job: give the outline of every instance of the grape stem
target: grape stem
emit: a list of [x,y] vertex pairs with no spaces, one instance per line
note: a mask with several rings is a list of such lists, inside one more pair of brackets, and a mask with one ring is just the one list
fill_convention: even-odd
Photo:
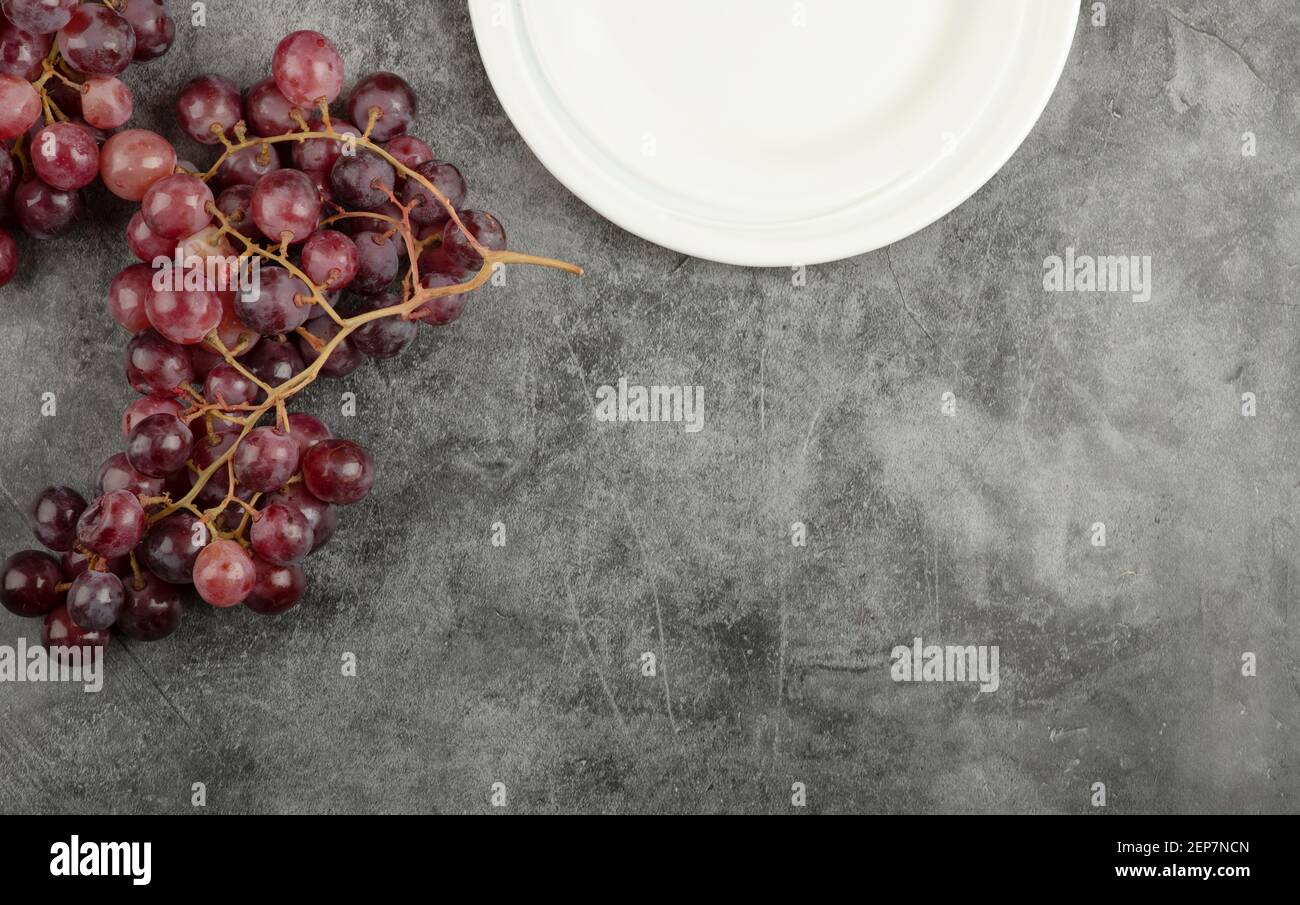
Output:
[[[240,434],[227,450],[201,471],[192,465],[197,474],[189,491],[178,500],[171,501],[149,517],[150,525],[179,511],[187,511],[204,521],[216,536],[233,538],[242,544],[249,521],[257,517],[257,494],[247,502],[237,498],[233,463],[236,450],[264,416],[273,410],[280,429],[289,432],[286,402],[314,382],[330,358],[357,328],[389,316],[412,320],[421,307],[439,298],[473,292],[486,284],[498,266],[527,265],[555,269],[581,276],[583,268],[563,261],[511,251],[485,248],[464,224],[451,201],[423,175],[406,166],[369,138],[380,113],[372,108],[364,135],[359,137],[336,132],[327,103],[320,101],[321,126],[313,130],[297,110],[294,116],[301,130],[274,136],[249,138],[243,121],[232,128],[234,142],[218,126],[215,130],[225,149],[219,158],[200,178],[206,182],[214,178],[231,155],[255,146],[268,153],[273,144],[290,141],[332,140],[361,147],[387,161],[401,175],[420,184],[440,204],[483,260],[477,272],[463,282],[452,286],[421,287],[418,258],[427,243],[418,242],[409,215],[421,199],[403,205],[388,187],[376,183],[400,212],[400,217],[366,212],[340,211],[322,221],[322,227],[348,218],[363,217],[393,224],[389,237],[401,236],[411,265],[403,281],[403,299],[400,303],[344,318],[326,299],[324,290],[288,259],[288,236],[271,250],[243,235],[213,203],[208,209],[218,225],[219,235],[232,235],[243,244],[240,262],[255,255],[283,268],[309,288],[312,296],[301,303],[319,305],[340,329],[327,342],[302,329],[297,331],[317,353],[315,360],[301,372],[273,387],[259,379],[236,358],[242,349],[229,350],[214,329],[205,340],[233,369],[262,389],[265,399],[255,404],[227,405],[202,401],[184,414],[187,421],[203,416],[209,420],[214,416],[241,427]],[[215,507],[201,511],[194,502],[214,475],[225,468],[229,483],[225,499]],[[233,532],[221,532],[215,523],[232,503],[245,510],[241,522]],[[286,341],[282,336],[265,341]]]

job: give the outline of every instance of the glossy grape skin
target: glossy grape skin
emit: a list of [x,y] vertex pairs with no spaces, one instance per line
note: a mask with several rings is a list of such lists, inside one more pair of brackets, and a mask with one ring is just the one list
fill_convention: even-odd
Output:
[[229,155],[221,165],[215,177],[215,181],[221,191],[237,185],[256,186],[262,178],[281,169],[281,162],[279,156],[267,147],[254,146],[244,148]]
[[280,170],[269,174],[258,181],[254,188],[251,205],[252,218],[262,233],[275,241],[282,241],[287,237],[291,244],[305,241],[317,228],[321,214],[320,197],[312,180],[299,170]]
[[115,195],[129,201],[141,201],[154,183],[173,174],[177,163],[176,151],[162,136],[144,129],[131,129],[112,135],[100,151],[100,174],[105,186]]
[[[204,288],[221,295],[230,291],[239,284],[239,267],[230,237],[214,224],[205,227],[197,232],[182,239],[177,244],[177,251],[187,270],[201,270]],[[195,278],[186,273],[188,283]]]
[[146,536],[139,549],[139,554],[143,565],[161,580],[174,584],[191,583],[195,562],[200,552],[211,539],[211,531],[194,516],[186,512],[178,512],[163,518],[150,527]]
[[209,371],[204,383],[203,396],[210,403],[219,403],[227,405],[237,405],[256,402],[260,397],[262,392],[255,383],[230,364],[222,362]]
[[[453,220],[448,220],[443,232],[443,240],[440,251],[450,264],[468,270],[476,271],[482,267],[483,258],[470,244],[464,233]],[[460,219],[483,247],[489,250],[504,250],[506,246],[506,235],[503,227],[497,218],[489,213],[471,210],[459,211]]]
[[273,387],[283,383],[300,373],[306,368],[302,358],[294,344],[290,342],[281,342],[263,339],[244,360],[245,366],[263,382]]
[[83,200],[78,191],[62,191],[49,186],[38,179],[34,179],[20,185],[15,192],[13,203],[13,212],[19,224],[28,235],[41,240],[50,240],[65,234],[76,224],[83,210]]
[[3,574],[0,578],[0,603],[15,615],[31,617],[44,615],[62,603],[63,594],[55,588],[63,580],[59,564],[50,556],[40,551],[29,550],[13,554],[5,561]]
[[85,571],[74,580],[68,592],[66,605],[69,616],[79,627],[89,630],[102,630],[110,628],[116,621],[125,601],[125,591],[120,578],[110,572]]
[[11,140],[23,135],[39,120],[41,113],[41,104],[37,93],[30,83],[14,75],[4,74],[0,76],[0,140]]
[[132,430],[140,421],[152,415],[161,414],[181,415],[183,410],[180,404],[172,397],[160,397],[146,396],[137,399],[126,408],[123,414],[122,424],[124,438],[129,437]]
[[125,601],[115,624],[116,630],[130,638],[141,641],[155,641],[172,634],[179,626],[182,614],[180,588],[163,580],[147,571],[142,571],[139,580],[131,578],[123,582],[125,589]]
[[344,289],[356,278],[358,266],[358,255],[356,246],[351,238],[335,230],[328,229],[317,232],[305,243],[301,253],[302,271],[319,287],[331,289]]
[[[418,331],[418,322],[411,320],[405,320],[398,314],[371,321],[356,329],[350,338],[356,349],[371,358],[382,359],[394,357],[402,353],[414,340]],[[379,310],[402,303],[402,296],[394,291],[364,298],[357,313]]]
[[[19,252],[15,241],[7,230],[0,228],[0,287],[4,286],[10,282],[17,273],[19,265]],[[0,208],[0,216],[4,209]]]
[[[345,144],[342,140],[328,139],[310,139],[300,142],[293,142],[291,149],[292,160],[295,167],[309,174],[321,174],[326,179],[345,148]],[[343,121],[332,121],[334,131],[341,135],[350,135],[360,138],[363,132],[350,123]],[[312,119],[310,123],[314,131],[323,131],[323,123],[318,119]]]
[[131,24],[115,11],[105,6],[83,4],[74,9],[71,18],[58,32],[59,47],[64,59],[75,69],[85,74],[116,76],[130,65],[136,51],[136,36]]
[[310,119],[313,106],[309,104],[306,110],[291,103],[281,94],[274,78],[268,78],[253,86],[248,92],[245,105],[249,126],[253,134],[262,137],[272,137],[300,129],[291,115],[296,109],[305,121]]
[[[205,74],[195,78],[185,85],[179,93],[176,107],[177,121],[186,135],[197,142],[207,145],[220,144],[222,134],[233,138],[233,126],[243,119],[243,105],[240,90],[229,80],[219,75]],[[214,126],[219,128],[219,132],[212,131]]]
[[[355,347],[351,335],[343,339],[331,352],[319,371],[320,375],[327,378],[336,379],[348,376],[365,362],[365,356]],[[332,318],[324,317],[309,321],[304,328],[324,343],[331,341],[342,329]],[[318,357],[320,353],[314,349],[308,340],[300,335],[297,339],[299,349],[305,363],[310,366]]]
[[351,441],[339,439],[322,441],[309,449],[303,461],[303,476],[308,490],[321,501],[345,505],[352,504],[364,498],[373,485],[375,477],[373,461],[369,453]]
[[43,70],[42,63],[51,50],[51,40],[49,36],[30,32],[14,25],[0,18],[0,74],[12,75],[29,82],[34,81],[39,78]]
[[33,505],[31,513],[34,534],[39,541],[48,548],[57,552],[69,551],[75,542],[77,521],[87,505],[85,499],[73,489],[62,486],[50,486],[41,491]]
[[298,470],[300,457],[298,443],[290,435],[272,427],[260,427],[251,431],[238,446],[233,457],[234,470],[237,482],[244,488],[256,492],[273,492],[283,486]]
[[[436,297],[425,302],[416,309],[413,315],[416,319],[432,326],[439,326],[451,323],[462,314],[468,297],[464,293]],[[457,285],[465,281],[466,277],[458,275],[439,273],[425,273],[421,279],[421,286],[426,289]]]
[[126,238],[128,246],[137,259],[143,263],[152,265],[158,258],[172,259],[177,243],[177,241],[155,235],[145,222],[142,211],[137,210],[129,222],[126,232]]
[[194,373],[186,348],[167,340],[155,331],[146,330],[133,337],[127,348],[126,375],[131,386],[141,395],[163,395],[170,394],[193,379]]
[[358,260],[357,273],[349,287],[352,291],[365,295],[376,294],[388,288],[400,273],[401,260],[397,247],[400,243],[393,237],[387,237],[378,232],[362,232],[355,235],[353,240],[357,250]]
[[313,536],[310,521],[296,508],[283,503],[267,505],[251,522],[250,539],[254,552],[269,563],[280,565],[299,561],[310,553],[313,545]]
[[67,24],[80,0],[3,0],[0,6],[6,19],[17,27],[35,34],[48,35],[55,33]]
[[315,552],[325,545],[335,534],[338,521],[337,510],[334,505],[321,500],[310,492],[302,481],[288,485],[280,491],[265,497],[266,505],[283,504],[295,509],[304,515],[312,530],[313,542],[310,552]]
[[232,186],[224,190],[217,199],[216,203],[219,210],[226,218],[233,229],[251,240],[255,241],[265,238],[251,216],[251,201],[254,187],[240,184]]
[[178,417],[164,412],[146,417],[134,427],[127,441],[126,451],[127,459],[136,470],[147,476],[161,478],[184,468],[193,448],[193,435],[189,427]]
[[[311,292],[307,285],[284,268],[276,266],[261,267],[259,284],[254,291],[237,293],[235,301],[235,310],[241,321],[254,331],[264,336],[290,333],[309,319],[313,306],[310,302]],[[300,304],[295,299],[301,299],[305,304]]]
[[351,210],[364,211],[376,210],[390,199],[381,186],[391,191],[395,186],[396,174],[391,164],[371,151],[361,149],[351,156],[339,156],[331,171],[330,182],[334,197],[338,203]]
[[301,599],[305,590],[306,582],[304,571],[296,564],[275,564],[255,556],[253,560],[255,572],[255,584],[245,601],[246,608],[260,615],[278,615],[294,607]]
[[418,168],[422,164],[435,158],[432,150],[427,143],[416,137],[404,134],[395,137],[382,145],[385,151],[406,167],[413,170]]
[[223,311],[218,293],[205,290],[151,290],[146,299],[146,310],[152,327],[170,341],[182,345],[193,345],[200,342],[219,325]]
[[273,57],[272,72],[279,91],[291,103],[307,108],[315,108],[319,99],[331,104],[341,93],[344,77],[344,64],[333,44],[320,33],[309,31],[296,31],[286,36],[278,45]]
[[399,135],[405,134],[412,123],[417,112],[418,104],[416,95],[407,82],[395,74],[388,72],[376,72],[361,79],[353,89],[348,98],[346,109],[350,120],[364,127],[369,121],[372,110],[378,110],[380,115],[371,132],[371,137],[378,142],[385,142]]
[[151,61],[164,55],[173,43],[175,32],[175,25],[161,0],[121,0],[117,5],[119,12],[131,26],[136,38],[134,61],[142,63]]
[[88,662],[83,658],[78,662],[79,654],[73,654],[68,651],[72,648],[106,648],[112,636],[110,630],[86,630],[77,625],[71,618],[66,607],[60,606],[45,615],[42,630],[42,643],[51,659],[60,665],[69,663]]
[[167,238],[180,239],[198,232],[212,222],[212,215],[206,208],[215,201],[212,191],[203,181],[189,174],[177,173],[158,180],[146,192],[141,204],[146,223],[156,235]]
[[134,109],[134,98],[130,90],[121,80],[111,77],[88,78],[82,97],[82,114],[88,124],[100,129],[111,130],[120,127],[130,120]]
[[193,574],[195,588],[204,601],[216,607],[227,607],[237,605],[245,600],[253,588],[255,581],[255,572],[252,560],[236,542],[231,540],[216,540],[202,549],[195,563]]
[[106,493],[90,504],[80,517],[77,526],[77,539],[84,547],[102,556],[109,557],[121,556],[130,552],[145,534],[145,512],[137,496],[128,490],[114,490]]
[[[443,204],[423,185],[414,178],[409,178],[403,185],[399,195],[404,205],[419,200],[409,214],[413,225],[421,227],[436,226],[447,222],[450,216]],[[434,160],[420,165],[416,171],[446,196],[454,208],[458,210],[464,203],[467,193],[467,188],[464,178],[456,167],[450,163]]]
[[38,178],[55,189],[70,191],[85,187],[97,178],[99,170],[99,157],[98,146],[89,132],[76,124],[59,122],[44,127],[34,134],[30,147],[32,164]]
[[108,298],[109,312],[115,321],[133,334],[149,328],[150,324],[145,307],[145,302],[151,290],[154,273],[153,268],[146,264],[138,263],[129,266],[120,272],[110,284]]
[[163,490],[163,479],[146,476],[137,471],[131,466],[124,453],[117,453],[105,460],[98,470],[95,484],[101,494],[122,490],[141,496],[158,496]]
[[299,445],[300,452],[305,454],[306,450],[322,440],[331,438],[332,434],[327,426],[317,417],[307,413],[298,412],[288,415],[289,433]]

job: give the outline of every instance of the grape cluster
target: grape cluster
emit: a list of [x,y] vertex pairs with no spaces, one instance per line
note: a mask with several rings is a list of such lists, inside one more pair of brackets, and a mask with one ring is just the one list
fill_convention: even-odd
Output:
[[126,242],[138,261],[121,271],[108,289],[109,312],[132,336],[127,348],[125,376],[139,396],[122,415],[125,449],[102,463],[91,503],[69,487],[46,487],[32,509],[35,535],[60,558],[36,550],[18,553],[5,562],[0,601],[15,614],[43,616],[45,645],[103,645],[114,631],[148,641],[174,632],[180,621],[182,586],[192,584],[200,599],[218,608],[241,604],[260,614],[284,613],[301,599],[306,583],[301,560],[327,543],[336,530],[337,509],[363,500],[376,478],[371,454],[307,413],[289,413],[286,403],[319,376],[342,378],[367,361],[397,356],[412,343],[420,327],[446,325],[461,315],[467,294],[485,285],[498,265],[533,264],[581,274],[576,266],[507,250],[502,223],[489,213],[463,208],[468,189],[461,173],[409,132],[417,110],[416,94],[402,78],[382,71],[361,79],[336,112],[344,81],[343,61],[328,38],[304,30],[285,37],[274,54],[272,76],[244,93],[219,75],[201,75],[182,88],[175,113],[181,132],[221,153],[205,172],[181,162],[167,139],[142,129],[118,133],[106,144],[98,162],[104,183],[115,194],[141,203],[126,229]]
[[[101,174],[101,155],[117,136],[109,137],[133,116],[133,93],[119,77],[133,62],[146,63],[165,54],[174,39],[174,25],[161,0],[107,0],[103,5],[75,0],[0,0],[0,224],[13,220],[25,232],[40,240],[55,238],[73,227],[84,207],[81,192]],[[0,287],[12,280],[19,267],[18,248],[11,233],[0,225]]]

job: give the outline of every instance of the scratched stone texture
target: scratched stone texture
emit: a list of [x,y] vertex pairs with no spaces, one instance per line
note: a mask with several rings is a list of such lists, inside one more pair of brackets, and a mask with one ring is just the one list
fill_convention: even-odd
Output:
[[[482,812],[497,781],[514,812],[789,812],[792,782],[807,784],[807,812],[1090,812],[1090,784],[1106,782],[1110,812],[1295,812],[1300,791],[1300,565],[1297,278],[1300,274],[1300,12],[1294,3],[1110,2],[1106,28],[1081,20],[1066,71],[1040,123],[1006,168],[952,215],[889,249],[809,271],[804,289],[785,270],[742,270],[685,258],[621,232],[574,199],[534,158],[497,105],[461,3],[214,0],[206,29],[182,23],[171,55],[128,76],[139,97],[137,123],[181,139],[167,110],[185,79],[216,70],[247,86],[265,75],[277,39],[296,27],[333,35],[354,77],[379,68],[405,73],[422,96],[419,133],[467,173],[473,204],[501,214],[516,247],[582,262],[585,278],[514,270],[449,329],[425,331],[407,356],[310,389],[305,404],[377,454],[379,484],[309,565],[309,599],[280,619],[190,605],[180,633],[158,644],[113,643],[102,694],[62,686],[0,685],[0,811],[191,813],[191,783],[206,783],[208,812]],[[26,252],[24,275],[0,293],[2,550],[35,547],[20,510],[48,482],[88,489],[97,464],[120,447],[119,411],[133,397],[120,374],[126,336],[105,313],[105,286],[129,257],[120,236],[130,209],[99,194],[75,235]],[[1000,645],[1001,689],[981,696],[970,685],[897,685],[888,678],[889,649],[918,635],[930,642]],[[595,423],[589,394],[623,375],[635,383],[704,385],[706,429]],[[1151,255],[1155,292],[1146,306],[1119,294],[1045,294],[1042,261],[1070,246],[1091,254]],[[1,613],[0,641],[39,638],[39,624]],[[57,393],[58,417],[39,417],[41,393]],[[1258,655],[1258,677],[1238,675],[1242,651]],[[343,391],[357,393],[357,417],[339,416]],[[357,654],[358,677],[339,675],[343,651]],[[659,677],[640,676],[639,657],[655,652]],[[791,546],[791,523],[807,525],[808,547]],[[1087,542],[1092,523],[1107,524],[1105,548]],[[1239,414],[1244,392],[1257,394],[1257,417]],[[940,414],[942,393],[956,394],[957,417]],[[211,154],[180,140],[182,155],[206,162]],[[1245,131],[1257,136],[1258,156],[1240,154]],[[506,547],[488,542],[496,521],[506,523]]]

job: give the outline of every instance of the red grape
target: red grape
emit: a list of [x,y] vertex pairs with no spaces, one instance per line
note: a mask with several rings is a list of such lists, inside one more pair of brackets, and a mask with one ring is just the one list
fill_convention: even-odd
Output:
[[305,241],[317,228],[321,214],[320,197],[311,179],[299,170],[280,170],[263,177],[254,188],[251,203],[252,218],[261,232],[275,242],[287,239],[291,244]]
[[165,54],[174,40],[175,26],[161,0],[117,0],[116,6],[118,11],[131,26],[136,38],[134,58],[135,62],[149,62]]
[[37,498],[31,512],[34,534],[41,543],[50,549],[58,552],[69,551],[75,543],[77,521],[87,505],[85,500],[80,494],[68,487],[52,486],[44,489]]
[[375,211],[390,198],[383,189],[387,188],[390,192],[394,188],[396,176],[392,165],[371,151],[360,150],[353,156],[339,156],[331,171],[330,180],[334,198],[347,208],[363,211]]
[[60,123],[50,124],[36,132],[31,141],[31,160],[37,176],[47,184],[58,190],[69,191],[83,188],[95,180],[99,172],[99,152],[97,143],[87,130],[73,123]]
[[148,226],[141,211],[137,210],[129,222],[126,233],[127,243],[133,254],[143,263],[151,264],[158,258],[172,259],[177,244],[175,240],[155,235]]
[[175,150],[163,137],[144,129],[130,129],[117,134],[107,140],[100,152],[100,167],[101,177],[106,187],[117,196],[126,200],[140,202],[155,182],[174,173],[177,161]]
[[305,244],[301,252],[302,270],[318,286],[331,289],[341,289],[347,287],[355,278],[358,268],[358,250],[352,239],[337,231],[327,229],[315,233]]
[[144,535],[145,523],[144,509],[136,495],[128,490],[112,490],[97,499],[81,514],[77,524],[77,538],[82,545],[99,555],[107,557],[121,556],[130,552]]
[[198,343],[219,325],[223,314],[221,302],[217,293],[209,290],[161,290],[152,289],[146,299],[145,306],[150,323],[156,331],[170,341],[183,345],[192,345]]
[[[310,118],[310,113],[306,113],[286,99],[277,86],[274,78],[268,78],[249,89],[247,94],[246,105],[249,126],[255,135],[269,137],[299,130],[298,125],[291,115],[296,109],[306,120]],[[308,110],[314,109],[309,103]]]
[[0,6],[3,10],[4,16],[18,28],[40,35],[48,35],[56,32],[67,24],[75,8],[80,0],[4,0]]
[[270,266],[260,269],[260,276],[256,288],[236,295],[235,310],[240,320],[262,336],[290,333],[308,320],[314,306],[310,304],[311,292],[307,285],[282,267]]
[[150,323],[145,306],[146,299],[151,290],[154,272],[150,264],[138,263],[129,266],[120,272],[112,281],[109,288],[108,303],[109,311],[114,320],[133,334],[149,328]]
[[319,442],[308,450],[303,462],[303,474],[308,490],[322,501],[343,504],[351,504],[359,501],[368,493],[374,482],[374,463],[368,452],[350,440],[331,439]]
[[37,239],[46,240],[55,238],[69,231],[79,218],[83,208],[83,202],[79,191],[65,191],[53,188],[36,178],[20,185],[15,192],[13,203],[14,215],[25,232]]
[[218,187],[223,191],[231,187],[239,185],[255,186],[265,176],[281,169],[280,157],[269,147],[249,146],[229,155],[220,166],[215,178]]
[[147,330],[136,335],[128,344],[126,370],[128,381],[135,390],[143,395],[159,395],[171,393],[192,380],[194,373],[186,347],[171,342],[153,330]]
[[[0,228],[0,288],[10,282],[16,274],[19,266],[19,258],[17,246],[15,241],[7,230]],[[4,210],[0,210],[1,215]]]
[[421,164],[434,160],[434,154],[429,145],[420,139],[409,135],[399,135],[384,144],[384,149],[400,163],[406,167],[413,170],[418,168]]
[[293,563],[278,565],[254,556],[255,581],[254,586],[245,601],[245,607],[261,615],[275,615],[285,612],[299,602],[305,589],[305,576],[302,569]]
[[63,577],[59,566],[52,557],[42,552],[29,550],[14,554],[6,560],[0,582],[0,602],[11,612],[20,616],[39,616],[50,612],[62,602],[63,594],[55,589]]
[[137,399],[129,405],[124,412],[122,421],[123,433],[124,438],[129,436],[133,428],[142,420],[152,415],[163,413],[179,416],[183,410],[181,406],[174,398],[164,397],[145,396]]
[[250,538],[253,550],[260,557],[271,563],[279,565],[299,561],[311,552],[313,541],[311,523],[299,510],[286,504],[274,503],[266,506],[252,521]]
[[288,416],[289,433],[299,444],[300,452],[305,454],[306,450],[322,440],[331,438],[332,434],[327,426],[317,417],[307,413],[293,413]]
[[195,562],[200,552],[211,539],[211,532],[205,524],[188,512],[178,512],[165,517],[150,527],[139,549],[140,558],[148,570],[163,580],[175,584],[186,584],[192,582]]
[[120,578],[110,572],[85,571],[74,580],[68,591],[66,606],[69,616],[79,627],[89,630],[102,630],[110,628],[116,621],[125,601],[125,592]]
[[138,472],[131,466],[124,453],[117,453],[107,459],[100,467],[95,485],[101,494],[122,490],[141,496],[157,496],[163,491],[163,480],[146,476]]
[[145,570],[138,581],[133,578],[125,581],[125,602],[117,618],[116,629],[123,634],[135,640],[148,641],[158,640],[171,634],[178,628],[182,613],[179,587],[166,582]]
[[134,98],[129,88],[116,77],[88,78],[82,96],[82,115],[91,126],[101,129],[112,130],[124,125],[131,117],[134,109]]
[[[355,347],[351,334],[336,345],[322,365],[319,373],[324,377],[336,379],[348,376],[365,362],[365,356]],[[333,320],[327,316],[311,320],[305,325],[305,329],[323,343],[327,343],[340,333],[341,327]],[[299,336],[298,343],[304,362],[309,365],[319,357],[319,353],[305,337]]]
[[273,387],[285,382],[303,371],[306,366],[293,343],[268,340],[263,339],[243,361],[249,370],[265,383]]
[[238,405],[253,402],[260,398],[262,392],[258,386],[238,369],[224,361],[211,369],[205,378],[203,395],[209,403],[219,403],[227,405]]
[[[411,224],[418,226],[438,226],[448,221],[450,215],[442,203],[425,186],[412,177],[403,184],[400,197],[404,204],[417,203],[410,213]],[[455,209],[459,209],[464,202],[467,192],[465,180],[458,169],[452,164],[434,160],[421,164],[416,170],[446,197]]]
[[140,473],[154,477],[164,477],[185,467],[193,449],[193,435],[188,426],[176,415],[160,413],[146,417],[135,426],[127,440],[126,455],[129,462]]
[[[449,220],[444,228],[442,244],[440,251],[449,263],[467,270],[477,271],[482,266],[483,258],[473,247],[455,221]],[[504,229],[497,218],[488,213],[471,210],[459,212],[460,218],[464,225],[483,247],[489,250],[503,250],[506,246],[506,237]]]
[[[468,297],[464,294],[453,294],[430,299],[416,308],[412,317],[433,326],[441,326],[456,320],[463,311]],[[460,275],[433,272],[422,275],[421,286],[427,289],[457,285],[465,281],[465,277]]]
[[397,278],[400,267],[400,257],[397,249],[398,243],[396,237],[388,237],[378,232],[362,232],[353,236],[358,255],[358,265],[357,274],[349,288],[356,292],[364,294],[375,294],[387,288]]
[[252,560],[237,542],[229,540],[217,540],[207,546],[199,553],[194,566],[193,579],[196,590],[204,601],[216,607],[228,607],[242,603],[252,590],[255,582],[255,572]]
[[70,662],[75,663],[80,654],[72,654],[71,649],[94,648],[105,648],[110,641],[111,632],[107,630],[89,630],[81,628],[71,618],[66,607],[61,606],[49,612],[45,617],[42,628],[42,643],[48,654],[56,663],[65,664]]
[[0,18],[0,74],[12,75],[29,82],[34,81],[39,78],[43,70],[42,63],[51,50],[51,40],[48,35],[39,34],[26,30]]
[[[183,131],[192,139],[202,144],[217,144],[221,142],[220,134],[232,135],[230,131],[236,123],[243,119],[243,105],[239,89],[229,80],[217,75],[205,74],[190,81],[181,91],[177,103],[177,120]],[[220,127],[220,133],[213,133],[212,126]]]
[[279,489],[298,471],[300,455],[297,441],[288,434],[272,427],[260,427],[251,431],[238,446],[233,457],[233,465],[237,482],[243,487],[254,492],[271,492]]
[[216,204],[218,209],[227,220],[232,229],[249,239],[254,241],[265,238],[251,217],[251,203],[253,186],[241,184],[231,186],[223,191],[217,199]]
[[364,129],[373,110],[377,110],[380,115],[371,132],[374,141],[383,142],[406,133],[414,118],[418,107],[417,97],[407,82],[391,72],[377,72],[365,77],[356,84],[349,96],[346,108],[349,118]]
[[333,505],[325,502],[312,494],[302,482],[297,482],[266,498],[268,505],[284,504],[296,509],[305,516],[312,529],[313,539],[312,552],[318,550],[331,539],[337,529],[337,510]]
[[92,75],[118,75],[130,65],[136,51],[136,36],[131,24],[114,10],[104,6],[84,4],[75,8],[70,19],[58,32],[59,49],[65,60],[79,72]]
[[[292,159],[295,167],[309,174],[321,174],[326,180],[334,165],[346,148],[345,141],[332,139],[309,139],[301,142],[294,142],[292,146]],[[342,135],[351,135],[359,138],[362,134],[361,130],[349,123],[342,121],[333,121],[334,131]],[[312,119],[311,124],[318,131],[322,126],[320,119]]]
[[296,31],[285,37],[278,45],[273,57],[272,70],[278,90],[290,103],[314,109],[319,99],[331,104],[341,93],[344,77],[344,64],[333,44],[321,34],[310,31]]
[[[354,331],[350,338],[357,350],[372,358],[385,359],[401,354],[413,341],[418,331],[418,322],[404,319],[398,315],[392,315],[365,323]],[[364,298],[358,313],[383,309],[399,304],[403,301],[400,293],[391,292]]]
[[38,121],[41,115],[41,103],[36,91],[27,80],[11,74],[0,74],[0,140],[10,140],[23,135]]
[[212,215],[207,206],[214,203],[212,191],[204,182],[195,176],[183,173],[177,173],[158,180],[150,186],[142,201],[142,209],[146,222],[154,233],[162,237],[178,239],[194,234],[212,222]]

